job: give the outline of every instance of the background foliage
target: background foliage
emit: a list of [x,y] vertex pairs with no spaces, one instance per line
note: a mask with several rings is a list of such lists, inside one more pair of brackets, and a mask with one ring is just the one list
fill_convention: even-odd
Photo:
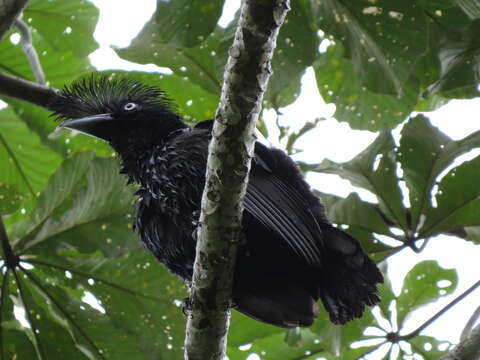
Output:
[[[325,101],[336,104],[335,118],[357,129],[378,131],[376,140],[350,161],[340,164],[326,159],[315,164],[299,164],[306,171],[335,174],[376,195],[376,203],[365,202],[354,192],[344,199],[318,189],[332,221],[347,228],[386,271],[385,260],[408,246],[419,253],[428,239],[447,233],[475,243],[480,242],[480,190],[479,183],[480,156],[457,165],[456,158],[480,146],[480,130],[456,142],[438,130],[423,115],[411,116],[412,112],[432,110],[452,99],[478,97],[480,42],[478,37],[480,8],[475,0],[391,0],[385,1],[295,0],[279,38],[273,61],[273,73],[265,99],[265,107],[278,109],[294,102],[300,92],[300,80],[307,67],[313,67],[320,92]],[[0,111],[0,210],[14,253],[20,257],[20,266],[13,268],[2,260],[0,311],[0,358],[5,359],[54,359],[66,354],[72,359],[181,359],[185,321],[179,302],[187,294],[181,281],[166,272],[140,245],[130,227],[134,201],[133,190],[118,173],[118,162],[106,145],[92,139],[55,130],[56,124],[45,109],[5,97],[8,106]],[[382,301],[375,316],[368,311],[364,317],[341,327],[331,325],[323,314],[310,329],[288,331],[262,324],[233,312],[227,353],[230,359],[245,359],[253,351],[263,359],[332,359],[341,354],[341,359],[356,359],[377,349],[382,344],[392,344],[385,357],[439,359],[441,341],[417,334],[401,335],[405,321],[413,311],[454,291],[458,279],[454,269],[443,269],[434,260],[419,263],[407,274],[400,294],[396,297],[388,279],[381,289]],[[154,64],[171,69],[171,74],[136,72],[128,75],[161,87],[174,98],[180,111],[190,123],[213,117],[221,91],[222,75],[236,20],[224,29],[217,25],[224,1],[159,0],[156,12],[128,47],[115,50],[123,59],[142,64]],[[22,17],[32,31],[33,40],[49,85],[57,88],[93,71],[87,56],[98,46],[92,36],[99,14],[94,5],[83,0],[31,0]],[[34,81],[33,73],[18,43],[17,30],[13,27],[0,44],[0,71]],[[295,152],[295,140],[315,127],[309,123],[297,133],[281,128],[289,153]],[[390,130],[401,124],[400,139],[397,143]],[[23,310],[28,326],[21,323],[17,314]],[[367,335],[366,328],[376,328],[378,336]],[[397,246],[390,246],[385,237],[397,240]],[[268,135],[262,123],[258,128]],[[363,339],[377,342],[358,343]]]

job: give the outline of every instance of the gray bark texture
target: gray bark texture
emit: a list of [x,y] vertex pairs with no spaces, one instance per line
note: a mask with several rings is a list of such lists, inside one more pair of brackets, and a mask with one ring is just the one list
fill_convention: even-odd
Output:
[[187,323],[185,346],[185,360],[223,360],[225,356],[233,272],[237,244],[240,238],[243,200],[246,189],[255,139],[254,132],[268,80],[272,72],[270,64],[279,30],[289,9],[289,0],[243,0],[234,41],[229,51],[229,57],[225,70],[220,103],[216,113],[212,139],[209,149],[206,184],[203,195],[193,280],[191,290],[191,308]]
[[478,324],[474,327],[478,320],[480,316],[480,306],[474,313],[468,322],[461,336],[459,344],[452,350],[443,356],[442,356],[440,360],[480,360],[480,324]]
[[13,24],[19,15],[23,10],[28,2],[28,0],[0,0],[0,41]]

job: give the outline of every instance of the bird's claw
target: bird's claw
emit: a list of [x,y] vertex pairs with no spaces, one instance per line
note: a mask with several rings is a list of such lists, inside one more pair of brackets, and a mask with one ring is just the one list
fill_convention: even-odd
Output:
[[192,309],[192,301],[190,297],[187,297],[182,300],[181,308],[182,306],[182,311],[185,316],[188,316],[189,313]]

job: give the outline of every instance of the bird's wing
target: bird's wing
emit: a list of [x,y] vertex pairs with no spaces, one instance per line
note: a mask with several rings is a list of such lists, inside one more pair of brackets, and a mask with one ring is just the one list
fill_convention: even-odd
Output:
[[322,233],[319,222],[324,220],[323,210],[319,202],[311,193],[308,186],[304,181],[293,161],[281,151],[268,148],[257,142],[248,186],[244,202],[245,210],[265,227],[277,234],[301,261],[315,267],[322,266],[321,251],[323,246]]
[[[323,237],[319,222],[328,223],[321,203],[311,192],[308,185],[304,180],[295,163],[281,150],[269,148],[257,142],[255,146],[255,156],[253,160],[247,190],[244,201],[244,207],[246,212],[263,226],[276,234],[282,239],[294,255],[302,262],[314,267],[318,267],[322,265],[321,255],[323,246]],[[204,129],[210,131],[214,122],[210,120],[196,124],[195,129]]]

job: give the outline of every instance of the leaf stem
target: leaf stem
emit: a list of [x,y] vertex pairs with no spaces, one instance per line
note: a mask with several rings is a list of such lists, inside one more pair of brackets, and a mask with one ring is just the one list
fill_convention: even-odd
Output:
[[70,325],[74,327],[87,342],[95,351],[100,358],[105,359],[105,358],[100,349],[82,328],[73,318],[63,306],[54,298],[34,275],[21,266],[19,266],[23,272],[35,285],[38,289],[41,292],[55,305],[66,318],[70,324]]
[[[0,324],[2,324],[3,320],[3,312],[5,304],[5,300],[7,292],[8,281],[9,269],[7,268],[2,280],[0,299]],[[3,326],[0,325],[0,354],[2,359],[6,358],[5,354],[3,334]]]
[[126,292],[132,295],[146,298],[151,300],[160,301],[165,301],[165,299],[150,295],[134,291],[112,282],[93,276],[90,274],[85,273],[62,266],[49,263],[38,260],[22,260],[22,261],[30,264],[34,264],[53,268],[58,270],[71,272],[73,274],[86,278],[91,278],[97,282],[105,284],[118,290]]
[[19,262],[19,258],[13,251],[10,245],[1,214],[0,215],[0,241],[2,246],[4,259],[5,259],[5,262],[7,269],[12,269],[12,270],[17,266]]
[[480,286],[480,280],[479,280],[464,292],[452,301],[426,321],[414,331],[408,334],[400,336],[398,335],[393,339],[397,342],[401,340],[408,340],[417,336],[427,327],[430,325],[441,316],[459,302],[475,290]]
[[30,310],[27,303],[23,287],[16,271],[12,269],[17,285],[20,295],[21,300],[25,310],[25,314],[29,324],[30,324],[34,336],[35,342],[35,347],[39,354],[40,360],[46,360],[45,352],[42,346],[39,336],[39,330],[36,326]]

